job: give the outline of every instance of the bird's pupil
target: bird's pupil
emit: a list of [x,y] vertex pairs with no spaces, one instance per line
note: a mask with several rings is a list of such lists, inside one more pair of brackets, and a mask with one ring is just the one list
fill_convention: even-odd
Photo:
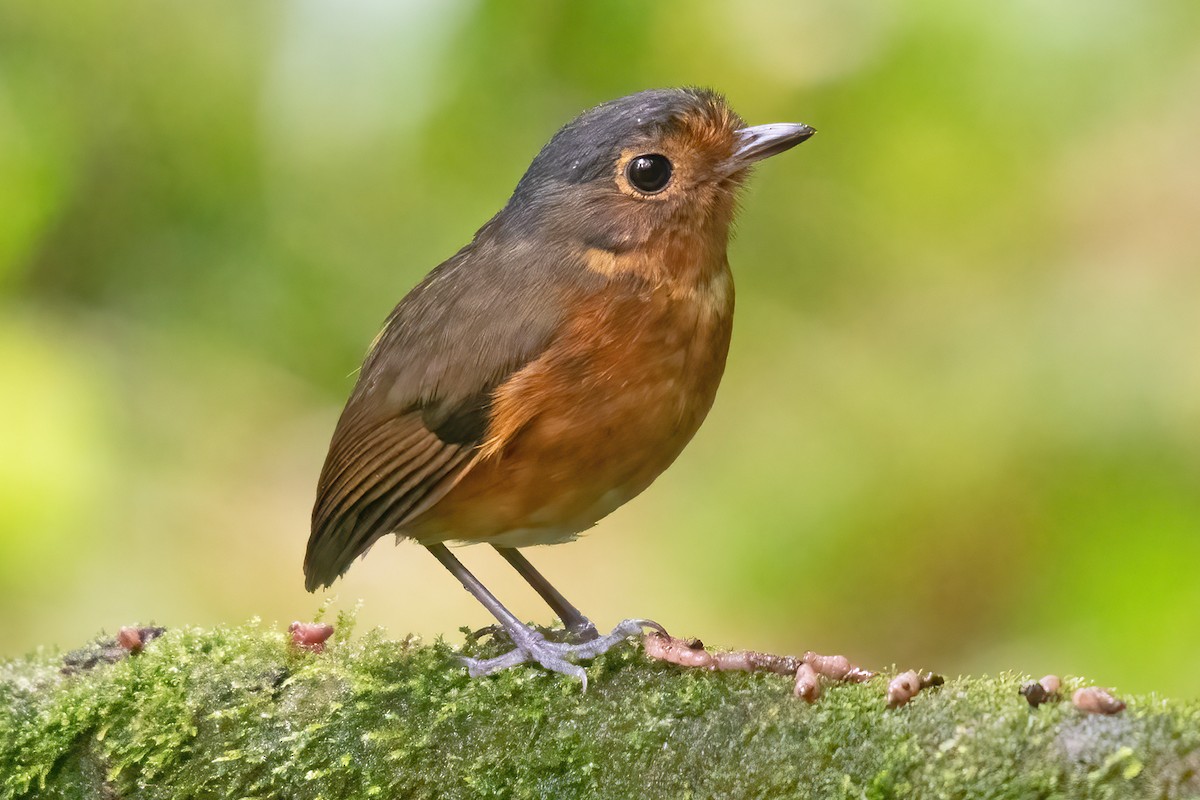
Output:
[[631,185],[638,190],[645,193],[656,193],[665,188],[671,177],[671,163],[665,156],[654,154],[649,154],[636,157],[629,164],[627,171],[627,176]]

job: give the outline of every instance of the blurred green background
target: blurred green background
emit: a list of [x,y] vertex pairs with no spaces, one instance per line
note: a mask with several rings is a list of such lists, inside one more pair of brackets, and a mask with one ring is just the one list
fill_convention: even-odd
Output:
[[[810,143],[763,166],[747,191],[732,253],[740,304],[728,372],[709,421],[673,469],[579,543],[528,553],[601,627],[637,614],[720,645],[846,653],[870,666],[895,662],[947,672],[1080,672],[1122,689],[1200,696],[1200,92],[1200,5],[1193,0],[835,2],[505,3],[439,2],[0,3],[0,587],[6,626],[0,657],[46,645],[74,647],[99,629],[148,620],[171,625],[310,618],[322,600],[303,592],[300,568],[317,473],[354,369],[391,305],[500,207],[541,143],[580,109],[641,88],[695,83],[719,88],[751,123],[803,120],[821,131]],[[364,600],[363,623],[431,635],[489,623],[487,616],[424,551],[382,543],[335,588],[338,608]],[[462,555],[524,617],[548,621],[548,612],[486,547]]]

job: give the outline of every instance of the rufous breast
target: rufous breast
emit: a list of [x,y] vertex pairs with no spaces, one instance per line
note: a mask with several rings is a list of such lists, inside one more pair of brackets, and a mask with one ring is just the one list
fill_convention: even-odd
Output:
[[489,432],[473,465],[441,500],[398,532],[426,544],[452,539],[514,547],[568,541],[650,485],[675,459],[696,432],[713,403],[728,353],[734,302],[733,284],[724,250],[687,247],[690,258],[678,260],[666,271],[660,258],[653,265],[596,251],[586,254],[590,268],[607,274],[604,288],[579,299],[562,332],[540,357],[523,367],[494,392]]

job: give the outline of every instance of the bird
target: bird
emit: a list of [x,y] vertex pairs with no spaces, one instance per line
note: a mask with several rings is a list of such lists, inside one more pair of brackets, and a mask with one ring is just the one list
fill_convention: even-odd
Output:
[[[599,104],[569,121],[540,149],[505,205],[462,249],[428,273],[395,307],[370,346],[336,427],[320,474],[303,568],[309,592],[331,585],[380,538],[391,535],[421,544],[492,614],[514,649],[491,659],[462,658],[472,678],[531,662],[587,682],[580,664],[647,628],[666,632],[650,619],[626,619],[605,636],[519,552],[530,546],[569,542],[648,487],[676,458],[695,434],[714,402],[729,351],[735,290],[726,252],[738,194],[754,164],[809,139],[816,131],[802,122],[747,126],[721,94],[706,88],[649,89]],[[566,639],[554,640],[516,618],[449,550],[450,543],[491,545],[531,586],[565,625]]]

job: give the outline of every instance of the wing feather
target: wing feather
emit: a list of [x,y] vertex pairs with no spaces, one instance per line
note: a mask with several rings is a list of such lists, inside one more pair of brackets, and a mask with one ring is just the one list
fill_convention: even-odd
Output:
[[314,514],[314,520],[333,517],[355,503],[375,499],[369,495],[374,492],[376,496],[395,484],[394,477],[429,456],[443,445],[415,420],[410,417],[391,421],[380,427],[391,436],[377,440],[374,450],[361,457],[354,454],[338,453],[336,457],[331,454],[331,462],[343,464],[338,479],[318,489],[321,499]]
[[[325,469],[337,475],[338,480],[321,484],[313,517],[313,526],[305,561],[306,584],[310,590],[330,583],[341,574],[380,537],[395,531],[411,515],[411,511],[430,496],[443,494],[457,478],[457,474],[468,462],[472,448],[442,442],[422,425],[420,415],[410,413],[366,433],[374,435],[373,458],[364,462],[354,458],[359,448],[349,447],[331,453]],[[380,438],[378,430],[386,430],[388,434]]]

